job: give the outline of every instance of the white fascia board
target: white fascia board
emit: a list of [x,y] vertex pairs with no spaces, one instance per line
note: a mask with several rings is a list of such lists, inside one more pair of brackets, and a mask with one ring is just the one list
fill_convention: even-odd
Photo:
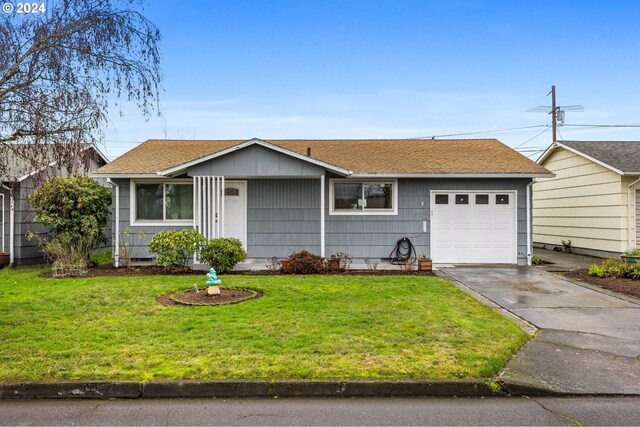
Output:
[[553,142],[535,162],[541,165],[546,159],[554,150],[557,146],[557,144]]
[[158,178],[158,175],[154,173],[148,174],[120,174],[98,173],[91,173],[88,177],[97,178],[108,178],[115,179],[122,178],[126,179],[131,178]]
[[435,173],[431,174],[425,173],[382,173],[378,174],[352,174],[347,178],[364,178],[368,179],[385,178],[551,178],[556,175],[552,173],[485,173],[487,174],[479,173]]
[[210,160],[217,158],[252,145],[259,145],[290,156],[322,167],[330,171],[347,176],[351,174],[351,171],[339,167],[313,158],[302,155],[298,153],[256,138],[244,142],[228,148],[206,156],[184,163],[168,169],[158,172],[158,175],[170,175],[184,170],[191,166]]
[[[556,142],[557,146],[565,149],[575,154],[587,159],[608,169],[621,175],[625,175],[624,172],[605,163],[599,160],[585,154],[580,151],[565,145],[559,142]],[[627,173],[627,175],[636,175],[631,173]]]

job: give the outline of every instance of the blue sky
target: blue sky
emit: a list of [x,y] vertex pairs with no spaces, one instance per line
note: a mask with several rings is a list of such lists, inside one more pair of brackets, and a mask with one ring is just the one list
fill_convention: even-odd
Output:
[[[329,1],[152,1],[146,6],[145,14],[162,32],[164,87],[160,106],[164,119],[153,118],[146,124],[134,107],[123,106],[124,117],[114,114],[106,135],[106,153],[112,158],[149,138],[219,139],[336,138],[401,138],[451,134],[549,124],[547,114],[524,112],[529,108],[550,103],[549,91],[552,84],[557,86],[559,105],[584,104],[584,112],[567,112],[566,124],[640,124],[640,1]],[[563,139],[640,139],[640,130],[563,127],[559,136]],[[536,129],[471,135],[481,137],[495,137],[516,148],[545,129]],[[523,147],[546,147],[552,140],[548,130]]]

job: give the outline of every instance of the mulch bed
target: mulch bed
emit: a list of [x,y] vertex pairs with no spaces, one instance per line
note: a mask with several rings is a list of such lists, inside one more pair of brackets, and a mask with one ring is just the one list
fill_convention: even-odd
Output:
[[627,278],[620,278],[616,277],[602,278],[589,275],[586,269],[574,270],[562,273],[567,276],[573,278],[586,282],[604,289],[629,295],[640,299],[640,280],[636,280]]
[[173,306],[209,306],[233,304],[262,297],[263,293],[249,289],[220,287],[220,295],[208,295],[206,289],[199,289],[197,293],[195,289],[189,289],[185,291],[164,295],[157,298],[158,302],[164,305]]
[[[93,266],[89,268],[87,277],[110,277],[133,276],[160,275],[198,275],[205,276],[208,271],[199,271],[188,268],[172,267],[166,267],[154,265],[149,265],[145,266],[125,267],[116,268],[112,266]],[[433,272],[416,271],[410,272],[406,272],[402,270],[350,270],[346,272],[337,271],[321,273],[332,275],[369,275],[376,276],[399,275],[409,275],[434,276]],[[248,271],[230,272],[224,274],[257,276],[272,275],[280,275],[284,273],[277,271],[262,270],[260,271]],[[48,278],[52,278],[52,273],[43,273],[39,277]]]

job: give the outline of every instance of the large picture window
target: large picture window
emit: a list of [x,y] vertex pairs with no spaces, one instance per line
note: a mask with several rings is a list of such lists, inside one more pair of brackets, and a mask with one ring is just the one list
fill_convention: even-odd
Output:
[[145,222],[149,223],[162,222],[188,222],[193,220],[193,187],[192,183],[133,183],[132,188],[135,194],[134,198],[135,202],[134,209],[136,222]]
[[381,182],[332,180],[330,188],[331,202],[331,214],[340,215],[356,215],[361,214],[382,215],[397,214],[397,208],[396,181]]

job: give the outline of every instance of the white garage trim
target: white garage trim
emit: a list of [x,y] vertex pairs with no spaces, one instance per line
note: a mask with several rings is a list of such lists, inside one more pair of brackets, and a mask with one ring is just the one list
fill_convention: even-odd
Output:
[[[508,263],[517,264],[518,256],[518,244],[517,240],[518,226],[517,222],[518,204],[518,192],[514,190],[459,190],[430,190],[430,214],[431,218],[430,237],[431,256],[435,263]],[[509,204],[501,205],[496,203],[496,195],[509,195]],[[488,203],[476,204],[476,195],[488,194]],[[456,195],[469,195],[467,204],[456,204]],[[436,204],[437,195],[448,195],[447,204]],[[464,244],[475,239],[477,243],[487,242],[484,246],[468,246]],[[496,253],[486,253],[492,250],[492,243],[496,249]],[[495,230],[502,230],[505,234],[497,235]],[[479,225],[489,227],[480,229]],[[446,216],[439,216],[444,212]],[[461,226],[456,229],[457,223]],[[449,235],[443,234],[449,231]],[[495,241],[496,235],[499,241]],[[486,234],[482,235],[484,229]]]

